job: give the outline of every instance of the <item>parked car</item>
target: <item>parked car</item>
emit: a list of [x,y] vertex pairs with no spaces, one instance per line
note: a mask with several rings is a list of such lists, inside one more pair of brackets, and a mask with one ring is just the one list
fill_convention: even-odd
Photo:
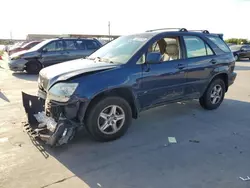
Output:
[[16,53],[10,56],[10,60],[8,64],[11,71],[26,71],[33,74],[38,72],[44,67],[52,65],[58,63],[71,60],[85,57],[89,55],[99,48],[101,47],[101,43],[95,39],[87,39],[65,38],[59,38],[55,39],[49,39],[39,43],[35,46],[27,51]]
[[[164,31],[152,30],[145,33],[123,36],[107,44],[85,59],[80,59],[59,64],[42,69],[39,74],[38,85],[38,97],[23,93],[23,105],[28,115],[30,124],[28,129],[34,137],[39,137],[51,145],[60,145],[68,142],[79,128],[84,126],[93,138],[99,141],[107,141],[114,140],[122,136],[127,130],[133,118],[137,118],[140,112],[152,108],[170,103],[191,99],[198,99],[202,107],[209,110],[214,110],[220,106],[229,87],[234,81],[237,75],[234,71],[235,61],[233,54],[219,35],[206,32],[190,32],[185,29],[181,29],[177,31]],[[37,127],[40,122],[39,130]]]
[[9,55],[11,55],[18,52],[25,51],[30,49],[41,42],[42,41],[33,41],[25,43],[24,44],[18,47],[8,51]]
[[231,46],[230,47],[231,51],[232,51],[234,56],[236,60],[240,60],[242,58],[248,58],[250,61],[250,45],[233,45]]

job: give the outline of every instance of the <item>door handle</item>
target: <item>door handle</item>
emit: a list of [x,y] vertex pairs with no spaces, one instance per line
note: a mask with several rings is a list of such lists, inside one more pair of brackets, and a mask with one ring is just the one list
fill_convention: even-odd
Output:
[[186,67],[185,66],[184,64],[178,64],[178,69],[182,69]]
[[217,63],[217,61],[213,59],[210,61],[210,63],[215,64]]

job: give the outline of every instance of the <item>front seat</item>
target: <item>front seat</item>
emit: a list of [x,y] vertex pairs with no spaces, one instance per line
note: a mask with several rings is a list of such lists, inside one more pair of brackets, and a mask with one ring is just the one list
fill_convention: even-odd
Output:
[[174,44],[168,44],[166,48],[166,53],[168,54],[169,58],[169,60],[174,60],[179,59],[179,52],[178,45]]

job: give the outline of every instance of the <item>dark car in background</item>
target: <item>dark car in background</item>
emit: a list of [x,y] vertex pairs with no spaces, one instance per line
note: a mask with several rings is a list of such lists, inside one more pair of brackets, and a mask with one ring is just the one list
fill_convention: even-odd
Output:
[[40,71],[38,82],[38,97],[23,93],[23,104],[28,115],[30,127],[26,127],[34,137],[39,137],[52,146],[64,144],[73,138],[75,132],[85,126],[87,130],[94,139],[100,141],[107,141],[114,140],[124,135],[132,121],[132,118],[137,118],[142,111],[174,102],[193,99],[199,99],[200,105],[204,108],[210,110],[218,108],[222,102],[225,94],[233,83],[236,77],[234,70],[235,62],[234,56],[219,34],[211,34],[207,31],[199,32],[190,32],[183,28],[176,31],[169,31],[153,30],[138,34],[123,36],[110,42],[86,58],[70,61],[45,68]]
[[29,50],[30,49],[41,42],[42,41],[32,41],[25,43],[22,45],[8,51],[8,54],[11,55],[18,52],[23,51]]
[[37,73],[44,67],[63,62],[88,56],[101,47],[103,45],[96,39],[91,39],[69,38],[58,38],[52,39],[45,40],[41,42],[32,48],[27,51],[16,53],[11,56],[8,63],[10,70],[15,71],[25,71],[29,73]]
[[240,60],[242,58],[246,58],[250,59],[250,45],[233,45],[229,46],[229,47],[233,54],[235,58],[235,60]]

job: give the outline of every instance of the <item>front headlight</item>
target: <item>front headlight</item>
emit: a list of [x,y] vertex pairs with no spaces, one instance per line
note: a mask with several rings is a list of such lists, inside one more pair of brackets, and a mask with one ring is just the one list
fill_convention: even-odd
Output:
[[58,83],[53,86],[52,87],[49,91],[49,95],[50,99],[57,101],[63,102],[67,102],[70,98],[70,97],[75,91],[78,85],[78,83]]

